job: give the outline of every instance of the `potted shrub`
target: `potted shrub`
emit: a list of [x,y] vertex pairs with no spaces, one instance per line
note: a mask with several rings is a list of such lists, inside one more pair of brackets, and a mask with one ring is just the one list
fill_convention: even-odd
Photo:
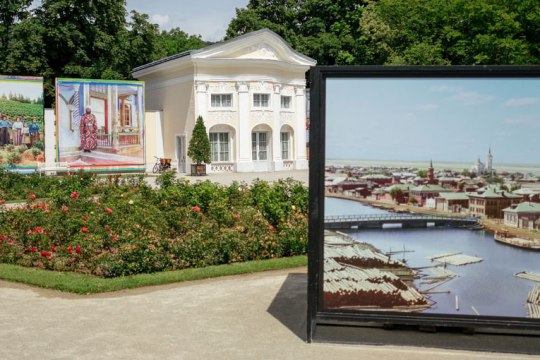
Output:
[[191,165],[191,175],[198,175],[196,176],[206,175],[206,164],[209,164],[211,160],[210,155],[210,144],[204,123],[203,118],[199,116],[194,127],[191,139],[190,140],[188,148],[188,156],[197,163]]

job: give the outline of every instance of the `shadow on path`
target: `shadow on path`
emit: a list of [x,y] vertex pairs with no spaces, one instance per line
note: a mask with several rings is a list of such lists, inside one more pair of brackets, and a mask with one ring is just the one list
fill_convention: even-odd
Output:
[[306,327],[307,305],[307,273],[293,273],[288,275],[286,279],[267,310],[270,314],[288,328],[292,332],[303,341],[307,340]]

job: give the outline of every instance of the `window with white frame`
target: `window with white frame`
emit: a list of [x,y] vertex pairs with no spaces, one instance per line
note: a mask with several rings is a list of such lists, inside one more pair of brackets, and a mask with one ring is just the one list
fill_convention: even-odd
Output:
[[211,94],[211,107],[219,108],[220,107],[224,108],[225,107],[227,108],[232,107],[232,94]]
[[281,109],[291,109],[291,96],[281,96]]
[[253,94],[253,106],[256,108],[268,108],[269,106],[270,95],[268,94]]
[[230,162],[230,149],[229,132],[210,132],[209,137],[211,148],[211,162]]
[[281,150],[282,160],[290,160],[290,133],[288,132],[281,132]]
[[257,161],[263,161],[268,160],[268,132],[252,132],[252,160]]

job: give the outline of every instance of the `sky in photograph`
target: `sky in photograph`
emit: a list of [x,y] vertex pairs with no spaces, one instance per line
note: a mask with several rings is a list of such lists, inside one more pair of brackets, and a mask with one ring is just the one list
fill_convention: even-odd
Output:
[[31,99],[32,100],[36,100],[43,95],[43,86],[42,82],[38,82],[30,81],[26,82],[22,81],[4,80],[0,79],[0,96],[5,95],[7,98],[11,92],[14,96],[16,94],[21,94]]
[[496,163],[540,164],[540,80],[527,79],[327,79],[326,158],[332,160],[450,161],[473,163],[479,158],[484,162],[490,146]]
[[178,27],[185,32],[191,35],[201,35],[203,40],[214,42],[221,41],[224,37],[230,21],[236,16],[235,8],[245,8],[250,0],[150,0],[127,0],[127,7],[128,11],[135,10],[149,15],[152,22],[160,25],[160,29],[167,30]]

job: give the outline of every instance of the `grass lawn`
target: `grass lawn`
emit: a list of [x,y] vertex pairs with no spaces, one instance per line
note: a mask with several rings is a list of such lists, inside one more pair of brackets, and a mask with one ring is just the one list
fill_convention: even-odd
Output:
[[293,257],[254,261],[232,264],[163,272],[105,279],[94,276],[75,273],[50,271],[7,264],[0,264],[0,280],[12,281],[45,288],[80,294],[90,294],[108,292],[141,287],[196,280],[225,276],[305,266],[307,265],[307,256],[297,256]]

